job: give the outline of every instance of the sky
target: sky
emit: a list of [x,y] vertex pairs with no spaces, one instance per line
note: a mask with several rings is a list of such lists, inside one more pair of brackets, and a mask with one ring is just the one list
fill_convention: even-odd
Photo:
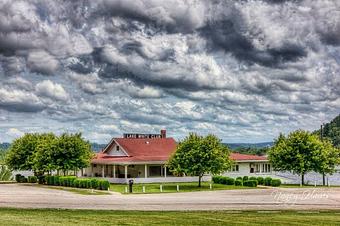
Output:
[[158,133],[160,129],[167,129],[167,135],[180,140],[191,131],[204,135],[213,133],[226,142],[256,142],[271,141],[281,133],[287,133],[297,129],[314,130],[340,113],[340,1],[330,0],[210,0],[96,0],[71,1],[49,0],[0,0],[0,142],[8,142],[28,132],[53,132],[57,134],[65,132],[82,132],[85,138],[93,142],[106,143],[113,137],[119,137],[123,132]]

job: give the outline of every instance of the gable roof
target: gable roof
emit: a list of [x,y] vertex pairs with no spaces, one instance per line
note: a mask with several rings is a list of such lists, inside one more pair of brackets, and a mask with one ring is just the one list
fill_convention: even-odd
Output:
[[[171,155],[176,149],[176,141],[172,138],[145,138],[141,139],[127,138],[113,138],[110,142],[105,148],[102,152],[98,153],[92,161],[92,163],[97,164],[129,163],[148,162],[164,162],[168,160]],[[235,153],[231,153],[230,156],[231,159],[237,162],[258,161],[266,161],[268,160],[266,156],[261,156],[246,154]],[[115,143],[119,145],[128,156],[112,156],[107,154],[113,147]]]
[[246,154],[235,153],[231,153],[230,156],[231,159],[235,161],[251,161],[256,160],[254,161],[259,160],[267,160],[267,157],[265,156],[261,156]]
[[[176,141],[172,138],[147,138],[143,139],[123,138],[114,138],[106,148],[102,152],[98,153],[91,163],[108,163],[106,164],[113,163],[136,162],[161,161],[167,161],[172,153],[176,150]],[[116,142],[126,152],[127,156],[111,156],[105,153],[113,147],[112,143]]]

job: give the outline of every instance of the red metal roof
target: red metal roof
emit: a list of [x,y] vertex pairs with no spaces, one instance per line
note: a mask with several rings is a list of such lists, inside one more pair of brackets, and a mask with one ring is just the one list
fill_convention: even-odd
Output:
[[131,162],[137,162],[160,161],[167,161],[170,156],[176,149],[176,141],[172,138],[162,138],[144,139],[122,138],[114,138],[113,141],[117,142],[126,152],[129,156],[121,156],[117,157],[115,156],[111,156],[105,153],[107,151],[112,147],[112,145],[108,145],[104,152],[99,152],[96,156],[92,161],[92,163],[108,163]]
[[231,159],[235,161],[239,161],[254,160],[267,160],[267,157],[265,156],[261,156],[245,154],[235,153],[231,153],[230,156]]
[[[106,148],[102,152],[98,153],[92,161],[92,163],[97,164],[103,164],[133,162],[145,162],[158,161],[163,162],[168,160],[170,156],[176,149],[176,141],[172,138],[161,138],[145,139],[123,138],[114,138]],[[235,161],[244,161],[263,160],[267,160],[267,156],[261,156],[245,154],[235,153],[231,153],[230,158]],[[105,153],[112,149],[114,141],[116,142],[124,149],[128,156],[112,156]]]

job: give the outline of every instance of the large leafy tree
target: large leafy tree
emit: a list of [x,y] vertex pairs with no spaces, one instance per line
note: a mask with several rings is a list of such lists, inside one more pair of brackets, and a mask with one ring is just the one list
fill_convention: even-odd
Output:
[[289,134],[287,137],[281,134],[275,141],[274,145],[269,152],[269,159],[275,170],[280,171],[290,171],[301,176],[301,183],[304,184],[304,175],[308,172],[313,171],[323,173],[330,173],[334,171],[335,164],[339,161],[339,155],[336,154],[336,150],[331,146],[329,142],[322,142],[317,136],[302,130],[298,130]]
[[168,163],[168,165],[171,171],[176,174],[182,174],[194,176],[198,176],[199,178],[198,186],[200,187],[202,178],[205,173],[218,174],[227,170],[231,165],[231,161],[229,158],[230,153],[228,148],[221,143],[220,139],[213,135],[209,135],[205,137],[197,135],[192,133],[181,142],[179,144],[175,153],[171,157]]
[[68,170],[75,170],[84,168],[89,166],[91,158],[93,157],[93,153],[91,149],[91,144],[83,139],[81,133],[74,134],[70,134],[64,133],[59,138],[58,145],[59,147],[53,157],[54,161],[55,161],[56,169],[61,170],[65,173]]
[[58,137],[56,136],[52,133],[48,133],[46,134],[41,134],[34,153],[34,162],[33,167],[34,171],[40,174],[47,172],[51,173],[50,172],[57,169],[56,161],[55,157],[58,152],[59,145],[58,144]]
[[313,163],[313,170],[323,175],[328,174],[332,174],[336,171],[335,168],[339,163],[340,165],[340,149],[334,147],[331,141],[327,139],[321,140],[322,144],[322,148],[316,149],[313,155],[315,157],[312,159]]
[[65,173],[69,170],[76,170],[84,168],[88,166],[93,155],[91,148],[90,143],[82,138],[80,133],[78,134],[62,134],[59,138],[52,133],[47,133],[45,134],[27,134],[20,138],[14,141],[6,157],[6,163],[11,169],[18,170],[33,170],[36,174],[41,174],[55,170],[61,170]]
[[39,139],[40,135],[36,133],[32,134],[25,134],[24,136],[13,141],[12,145],[10,147],[6,156],[5,162],[8,167],[14,170],[31,170],[33,169],[34,161],[34,155]]

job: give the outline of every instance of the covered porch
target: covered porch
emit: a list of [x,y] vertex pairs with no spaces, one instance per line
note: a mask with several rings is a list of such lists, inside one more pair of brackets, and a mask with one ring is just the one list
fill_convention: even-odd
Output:
[[[140,164],[93,164],[88,168],[85,169],[83,173],[83,177],[97,177],[104,178],[111,183],[128,183],[129,179],[133,179],[135,183],[148,183],[171,182],[188,182],[197,181],[198,177],[191,177],[186,176],[178,177],[172,174],[164,163],[146,163]],[[212,176],[206,176],[202,178],[202,181],[210,181]]]

